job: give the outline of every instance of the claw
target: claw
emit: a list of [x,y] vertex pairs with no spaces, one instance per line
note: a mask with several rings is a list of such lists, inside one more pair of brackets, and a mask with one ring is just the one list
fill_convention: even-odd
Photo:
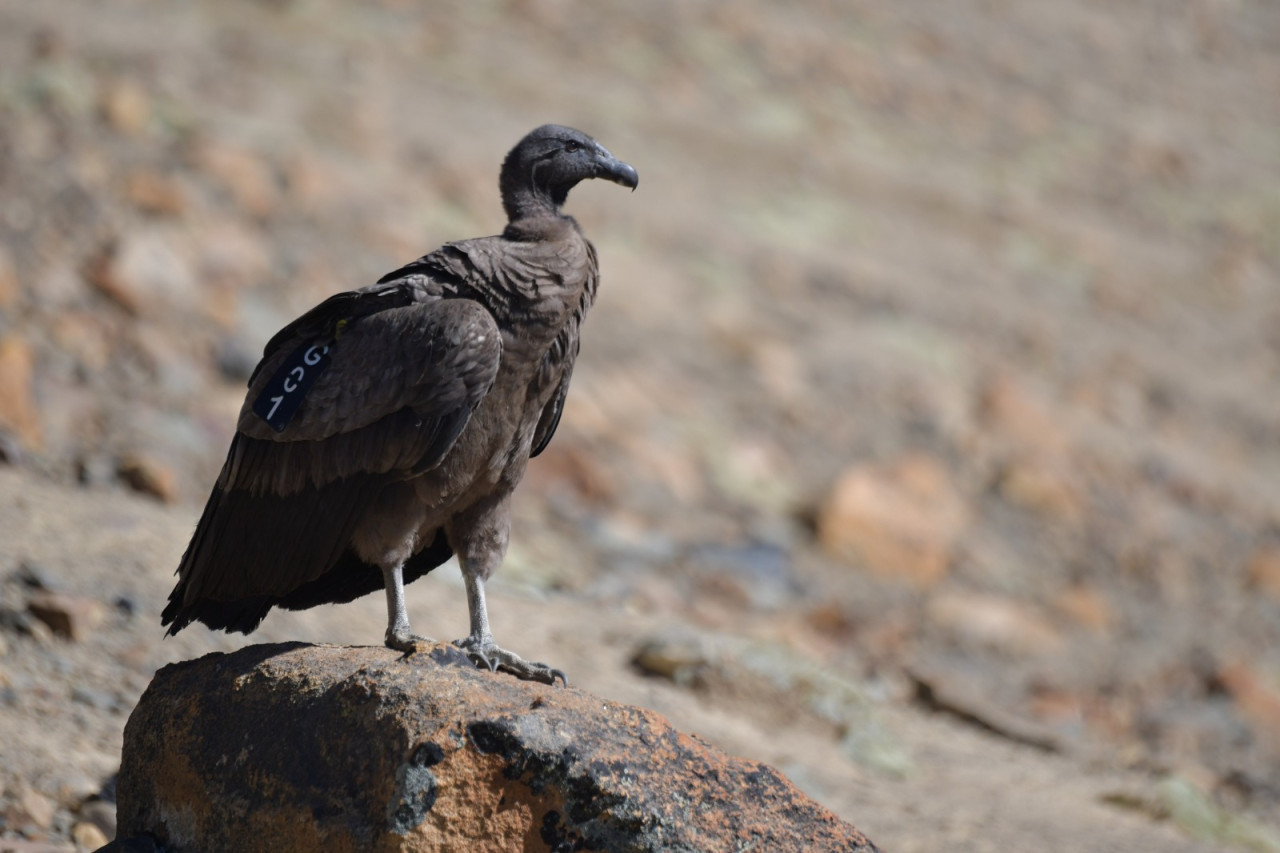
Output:
[[525,660],[517,655],[498,646],[491,639],[470,637],[454,641],[454,645],[466,651],[471,660],[479,667],[484,667],[493,672],[500,670],[516,676],[523,680],[530,680],[553,685],[558,678],[566,688],[568,684],[567,677],[563,671],[551,668],[544,664]]
[[408,654],[412,654],[419,650],[420,646],[435,643],[433,639],[410,633],[393,633],[389,631],[385,637],[384,643],[389,648]]

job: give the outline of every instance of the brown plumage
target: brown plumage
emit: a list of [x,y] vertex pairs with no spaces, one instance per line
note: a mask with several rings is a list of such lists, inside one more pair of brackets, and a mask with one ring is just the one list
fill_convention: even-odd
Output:
[[634,189],[637,174],[584,133],[550,124],[530,132],[505,159],[499,183],[509,222],[501,235],[448,244],[362,289],[333,296],[274,335],[253,375],[226,461],[178,570],[179,579],[161,619],[172,635],[195,620],[212,628],[249,633],[274,606],[295,609],[346,601],[385,587],[388,605],[387,646],[409,651],[419,639],[410,632],[402,586],[457,554],[467,587],[472,633],[457,643],[479,664],[550,683],[564,674],[498,648],[489,631],[483,584],[505,556],[509,529],[509,500],[529,460],[546,446],[558,424],[578,348],[580,325],[594,299],[598,282],[596,254],[575,220],[560,211],[569,190],[581,180],[600,177]]

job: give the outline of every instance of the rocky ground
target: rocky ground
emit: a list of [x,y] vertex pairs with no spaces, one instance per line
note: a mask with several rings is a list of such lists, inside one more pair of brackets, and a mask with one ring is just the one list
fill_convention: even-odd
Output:
[[[605,278],[557,440],[529,472],[493,613],[499,640],[569,670],[576,687],[652,708],[732,752],[771,762],[887,849],[1280,850],[1280,394],[1280,7],[1262,0],[881,4],[458,2],[213,2],[0,3],[0,457],[0,836],[93,841],[81,802],[116,769],[122,722],[158,664],[246,642],[194,629],[161,643],[157,612],[230,434],[248,370],[273,330],[326,295],[361,284],[447,240],[497,231],[496,164],[521,133],[549,119],[586,128],[641,172],[638,192],[584,185],[569,205],[599,248]],[[251,639],[372,642],[382,634],[380,600],[270,619]],[[457,581],[433,576],[410,587],[415,628],[446,639],[466,632]]]

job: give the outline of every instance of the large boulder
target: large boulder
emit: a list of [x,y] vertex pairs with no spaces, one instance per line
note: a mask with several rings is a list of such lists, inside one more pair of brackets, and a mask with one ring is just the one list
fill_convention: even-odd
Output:
[[127,723],[118,792],[118,849],[329,851],[521,850],[696,851],[738,850],[873,851],[875,847],[858,830],[810,800],[770,766],[731,757],[677,730],[652,711],[603,700],[579,690],[521,682],[507,675],[476,670],[460,650],[434,645],[408,657],[384,648],[280,644],[255,646],[169,666],[159,671]]

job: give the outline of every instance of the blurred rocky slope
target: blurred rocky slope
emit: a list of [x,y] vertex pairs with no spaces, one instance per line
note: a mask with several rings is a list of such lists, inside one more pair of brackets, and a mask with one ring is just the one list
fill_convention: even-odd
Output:
[[683,3],[451,2],[422,9],[405,2],[0,3],[0,450],[22,468],[59,482],[138,489],[195,511],[222,460],[248,371],[273,330],[329,293],[363,284],[444,241],[498,230],[496,167],[507,146],[548,119],[581,126],[640,169],[643,186],[628,198],[582,186],[569,204],[599,248],[605,277],[560,433],[525,484],[507,577],[723,631],[785,641],[844,673],[881,678],[905,702],[917,680],[966,686],[1074,750],[1103,749],[1128,767],[1184,771],[1225,803],[1266,811],[1280,803],[1280,347],[1280,8],[1261,0],[1127,3]]

